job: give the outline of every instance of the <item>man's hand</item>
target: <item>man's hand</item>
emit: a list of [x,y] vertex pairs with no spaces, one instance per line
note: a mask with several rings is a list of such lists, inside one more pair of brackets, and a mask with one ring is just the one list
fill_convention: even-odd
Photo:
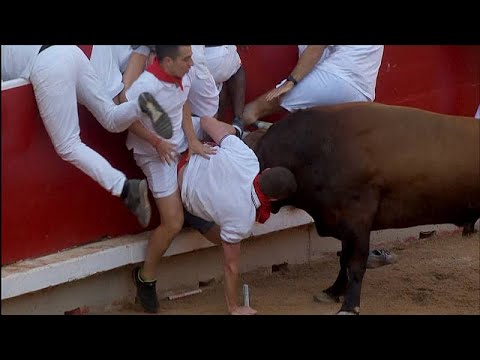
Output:
[[289,81],[285,81],[281,86],[270,91],[265,95],[265,99],[266,101],[270,101],[276,98],[289,91],[294,87],[293,83]]
[[155,143],[155,147],[157,152],[159,155],[161,161],[170,165],[175,162],[176,159],[178,155],[176,151],[175,150],[175,146],[168,141],[164,139],[158,139]]
[[203,144],[197,139],[196,139],[189,144],[189,148],[188,161],[193,154],[198,154],[203,157],[207,159],[211,159],[209,155],[215,155],[217,150],[213,147],[207,144]]
[[232,315],[254,315],[258,312],[256,310],[250,307],[244,306],[241,306],[237,307],[229,313]]

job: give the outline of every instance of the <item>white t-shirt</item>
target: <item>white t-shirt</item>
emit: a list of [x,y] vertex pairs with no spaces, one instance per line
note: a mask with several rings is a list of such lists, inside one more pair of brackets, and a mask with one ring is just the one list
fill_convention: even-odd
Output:
[[113,99],[116,96],[124,89],[123,78],[123,73],[126,69],[132,50],[131,45],[93,45],[90,61],[92,66],[99,77],[109,97]]
[[[321,58],[314,67],[316,68],[331,73],[343,79],[371,100],[375,100],[375,90],[377,77],[383,55],[384,45],[328,45],[325,50]],[[305,50],[308,45],[298,45],[300,56]]]
[[205,79],[211,76],[210,71],[209,71],[205,57],[205,45],[191,45],[192,53],[192,57],[194,64],[190,71],[194,71],[196,75],[201,79]]
[[[183,90],[174,84],[161,81],[150,72],[144,71],[126,92],[126,96],[129,101],[137,101],[140,94],[144,92],[148,92],[152,94],[157,101],[167,113],[171,119],[173,130],[173,137],[167,140],[175,146],[175,150],[180,153],[186,150],[188,143],[182,127],[183,113],[183,106],[187,100],[191,85],[191,79],[188,73],[182,78]],[[126,143],[129,150],[133,149],[134,153],[142,155],[155,156],[157,153],[156,149],[146,141],[137,136],[131,132],[129,132]],[[148,116],[145,113],[140,120],[143,125],[148,129],[154,132],[153,126]]]
[[259,172],[259,162],[254,152],[241,140],[237,136],[230,135],[223,139],[221,146],[217,148],[217,153],[208,160],[196,154],[191,157],[184,171],[181,193],[183,205],[192,214],[206,220],[215,222],[221,229],[221,238],[225,241],[231,243],[237,243],[250,236],[256,217],[256,209],[260,204],[253,187],[253,181]]
[[1,80],[6,81],[21,78],[28,80],[33,67],[34,62],[42,45],[1,45]]

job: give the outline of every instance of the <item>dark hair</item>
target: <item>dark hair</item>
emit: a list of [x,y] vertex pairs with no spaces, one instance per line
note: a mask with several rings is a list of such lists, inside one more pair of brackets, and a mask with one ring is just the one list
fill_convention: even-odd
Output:
[[270,198],[274,198],[280,200],[286,199],[296,192],[297,188],[297,184],[294,176],[292,172],[288,169],[284,167],[274,167],[261,173],[259,181],[261,190],[264,194]]
[[155,45],[155,49],[156,55],[159,61],[162,61],[165,57],[169,57],[173,59],[174,59],[179,56],[179,48],[182,46],[189,46],[187,45]]

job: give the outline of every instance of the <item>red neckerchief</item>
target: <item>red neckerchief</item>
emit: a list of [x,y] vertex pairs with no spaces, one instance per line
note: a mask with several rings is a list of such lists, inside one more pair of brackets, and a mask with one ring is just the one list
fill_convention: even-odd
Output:
[[253,183],[255,191],[260,201],[260,206],[257,210],[256,217],[256,221],[262,224],[266,222],[270,216],[271,210],[271,205],[270,201],[266,195],[261,191],[259,181],[259,175],[257,175],[254,180]]
[[166,82],[175,84],[183,90],[182,78],[175,77],[166,73],[165,71],[160,65],[158,61],[156,55],[153,60],[152,64],[147,67],[146,71],[150,72],[160,80]]
[[93,50],[93,45],[77,45],[85,54],[89,60],[91,58],[92,48]]

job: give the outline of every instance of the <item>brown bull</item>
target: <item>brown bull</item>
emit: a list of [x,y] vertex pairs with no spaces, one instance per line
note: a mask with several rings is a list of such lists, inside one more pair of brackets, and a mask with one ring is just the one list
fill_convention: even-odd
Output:
[[278,166],[288,167],[294,174],[298,185],[297,193],[287,201],[277,204],[277,210],[284,205],[292,205],[304,210],[313,217],[319,236],[332,236],[342,241],[340,261],[341,268],[335,283],[324,292],[334,299],[345,298],[340,313],[359,313],[362,280],[365,272],[369,249],[370,231],[375,230],[410,227],[425,224],[453,223],[459,226],[471,226],[480,215],[480,121],[466,117],[444,115],[406,107],[390,106],[374,103],[352,103],[333,106],[326,106],[290,114],[275,124],[261,138],[262,132],[253,133],[245,141],[252,145],[259,158],[261,169]]

